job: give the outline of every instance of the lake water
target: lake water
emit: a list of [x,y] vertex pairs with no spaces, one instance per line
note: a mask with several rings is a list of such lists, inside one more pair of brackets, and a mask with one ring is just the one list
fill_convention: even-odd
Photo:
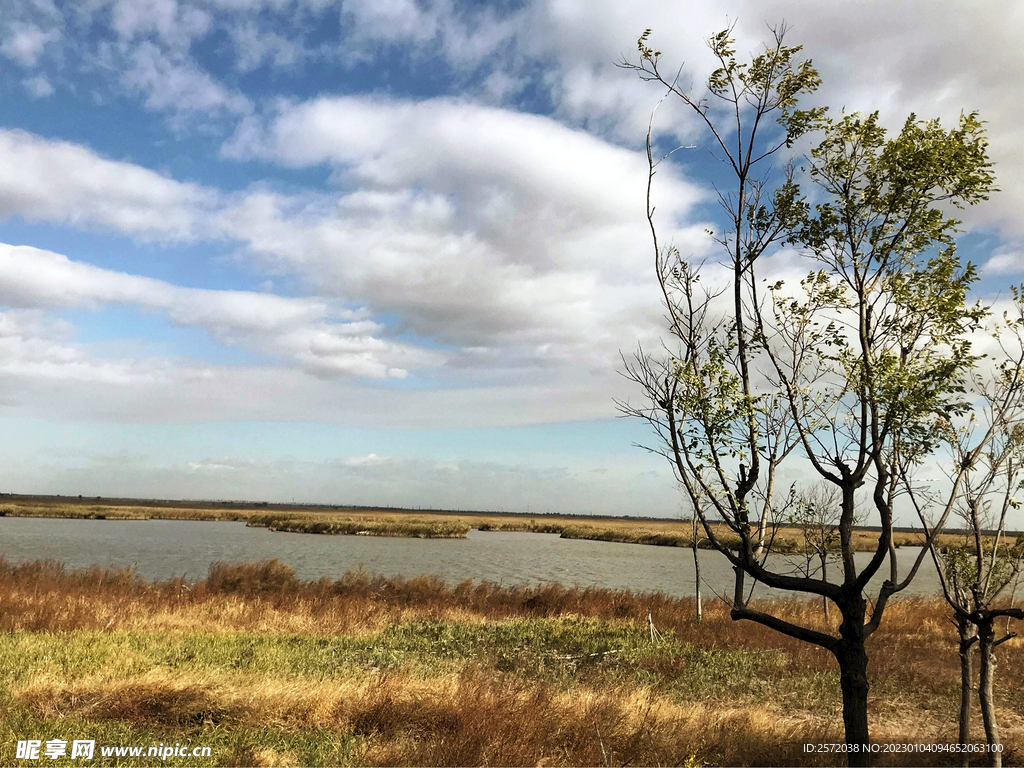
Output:
[[[471,579],[518,586],[555,582],[570,586],[665,592],[676,597],[693,595],[693,560],[689,549],[566,539],[554,534],[470,531],[467,539],[418,539],[320,535],[274,532],[236,522],[78,520],[1,517],[0,522],[0,555],[13,563],[52,558],[76,569],[96,565],[122,568],[129,566],[148,580],[180,576],[192,580],[204,578],[211,563],[218,561],[255,561],[275,557],[291,566],[300,579],[337,578],[349,570],[362,567],[369,573],[410,577],[433,574],[452,584]],[[706,597],[713,589],[731,595],[732,569],[724,557],[716,552],[700,551],[701,567]],[[914,582],[902,595],[936,594],[940,589],[933,563],[927,558]],[[916,547],[897,550],[902,577],[919,551]],[[784,593],[762,588],[757,595],[774,598]],[[779,558],[775,566],[791,567],[790,559]],[[884,565],[873,592],[889,572]],[[861,565],[869,560],[869,553],[857,553]],[[839,573],[839,564],[831,564],[833,574]]]

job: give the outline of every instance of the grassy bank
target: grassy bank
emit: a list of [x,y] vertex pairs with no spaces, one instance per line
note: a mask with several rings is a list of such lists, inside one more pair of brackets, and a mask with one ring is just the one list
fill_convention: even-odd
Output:
[[361,535],[430,538],[465,538],[471,526],[463,521],[456,519],[421,519],[413,517],[403,519],[363,517],[354,518],[335,515],[326,520],[324,516],[275,514],[271,515],[256,514],[249,517],[246,523],[250,526],[266,527],[273,531],[341,535]]
[[[216,505],[188,507],[179,503],[115,504],[21,500],[0,504],[0,516],[127,520],[153,519],[239,521],[277,531],[323,534],[363,535],[429,538],[464,538],[470,529],[558,534],[564,538],[688,548],[691,542],[690,523],[682,520],[644,520],[633,518],[584,518],[565,516],[528,517],[493,513],[458,513],[364,509],[360,508],[280,509],[269,511],[265,505],[220,507]],[[777,532],[772,550],[782,553],[794,553],[804,550],[804,532],[796,527],[782,527]],[[878,531],[856,530],[853,537],[853,547],[860,551],[873,551],[878,543]],[[895,533],[894,543],[896,547],[921,545],[922,537],[911,533]],[[725,542],[735,544],[739,538],[721,525],[715,532]],[[941,538],[941,544],[962,542],[962,536],[949,534]],[[708,540],[700,538],[697,545],[707,549]]]
[[317,513],[291,511],[268,513],[261,507],[223,509],[204,507],[169,507],[132,505],[8,503],[0,506],[0,516],[102,520],[178,520],[201,521],[245,521],[249,526],[265,527],[275,531],[344,535],[363,535],[426,538],[464,538],[471,526],[464,521],[443,515],[415,515],[399,513],[334,511]]
[[[355,572],[335,581],[300,582],[280,563],[214,567],[205,581],[146,583],[125,572],[68,573],[54,563],[14,566],[0,563],[0,763],[12,764],[17,739],[94,738],[101,744],[143,745],[174,742],[212,747],[212,759],[169,759],[166,764],[305,765],[727,765],[832,764],[834,759],[803,754],[803,743],[841,740],[841,708],[835,662],[825,653],[753,624],[732,622],[723,607],[710,605],[704,623],[694,624],[692,602],[659,595],[558,587],[514,588],[468,582],[450,587],[433,578],[387,579]],[[882,628],[871,640],[872,728],[877,741],[923,743],[955,741],[958,671],[954,631],[937,601],[903,600],[891,605]],[[1017,638],[1001,646],[999,701],[1008,766],[1024,760],[1024,644]],[[794,601],[772,606],[784,618],[826,628],[817,604]],[[141,765],[147,761],[122,757],[103,764]],[[932,754],[928,764],[956,764],[955,760]],[[661,635],[651,640],[648,613]],[[922,763],[897,756],[898,765]]]
[[[689,521],[663,520],[644,521],[633,518],[604,518],[583,522],[570,518],[542,518],[526,519],[507,517],[500,519],[489,519],[478,522],[470,517],[469,522],[483,531],[517,531],[559,534],[564,538],[675,547],[691,547],[692,538]],[[798,527],[782,526],[777,529],[772,548],[775,553],[789,554],[801,552],[805,547],[804,531]],[[853,548],[858,551],[875,551],[880,532],[862,529],[854,532],[852,539]],[[922,545],[923,537],[913,533],[895,533],[893,539],[895,547]],[[739,537],[723,525],[714,526],[715,535],[723,542],[732,546],[738,546]],[[940,544],[961,542],[964,537],[951,534],[940,537]],[[711,549],[711,544],[702,532],[698,538],[698,548]]]
[[17,502],[0,504],[0,517],[58,518],[65,519],[114,520],[149,520],[153,519],[215,521],[233,521],[246,520],[253,512],[245,510],[178,507],[157,507],[145,505],[78,504],[30,503]]

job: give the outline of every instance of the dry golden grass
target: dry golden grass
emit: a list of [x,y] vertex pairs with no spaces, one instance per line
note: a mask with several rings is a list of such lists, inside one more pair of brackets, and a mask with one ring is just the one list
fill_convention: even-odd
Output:
[[465,582],[451,588],[434,577],[402,578],[373,577],[364,573],[350,573],[338,580],[299,581],[288,566],[272,561],[256,564],[214,564],[207,579],[193,584],[178,580],[150,584],[126,571],[106,571],[98,568],[70,573],[58,562],[39,562],[14,565],[0,559],[0,631],[32,630],[37,631],[164,629],[178,631],[205,631],[324,634],[374,632],[389,624],[426,619],[453,620],[556,616],[566,614],[604,618],[640,618],[652,610],[659,622],[685,624],[692,612],[691,604],[661,595],[641,595],[597,589],[566,588],[555,584],[532,588],[501,587],[493,584]]
[[[42,661],[7,672],[16,704],[46,722],[67,718],[100,723],[125,723],[183,736],[231,732],[328,733],[355,738],[354,765],[592,765],[603,764],[812,765],[836,761],[802,753],[802,743],[842,739],[836,663],[828,653],[755,624],[730,620],[726,606],[711,602],[700,625],[693,621],[693,601],[652,594],[558,587],[512,588],[468,582],[450,587],[433,578],[391,579],[353,572],[336,581],[301,582],[280,562],[215,566],[201,583],[147,583],[127,572],[92,571],[69,573],[53,562],[15,566],[0,560],[0,631],[18,634],[22,654],[39,653]],[[877,742],[954,742],[959,661],[948,609],[939,600],[895,599],[869,645],[872,736]],[[515,625],[526,631],[576,626],[585,640],[595,631],[644,637],[648,613],[676,650],[668,653],[654,644],[635,647],[627,662],[612,654],[589,662],[549,662],[548,648],[530,651],[530,635],[513,635],[521,650],[479,644]],[[1024,643],[1019,637],[1000,646],[998,695],[1007,766],[1024,761]],[[333,638],[365,638],[363,651],[393,662],[333,661],[305,672],[292,668]],[[293,748],[270,741],[250,745],[222,759],[228,764],[274,765],[301,762]],[[816,601],[786,601],[765,606],[779,617],[835,633]],[[52,660],[54,643],[94,649],[101,661],[71,673]],[[245,664],[219,646],[245,650],[255,643],[265,650]],[[195,662],[155,661],[185,651],[197,654]],[[463,645],[449,628],[474,626]],[[922,764],[912,753],[882,764]],[[956,764],[955,760],[931,754],[926,763]]]
[[356,762],[368,765],[572,765],[789,764],[800,760],[804,741],[839,738],[839,734],[814,720],[790,716],[770,706],[756,712],[748,708],[723,707],[714,702],[681,705],[651,690],[625,686],[600,690],[578,687],[566,692],[551,684],[470,668],[459,674],[424,679],[393,672],[319,684],[209,675],[173,675],[161,669],[128,680],[105,674],[71,682],[49,678],[35,679],[15,692],[16,699],[42,717],[77,717],[92,720],[125,720],[142,725],[191,728],[235,726],[348,731],[366,737]]
[[[827,765],[835,762],[826,755],[805,755],[802,744],[842,741],[839,719],[772,702],[709,700],[682,704],[655,690],[619,684],[596,689],[579,684],[566,690],[550,683],[469,666],[460,672],[426,679],[394,671],[320,683],[234,674],[180,674],[159,668],[129,679],[112,671],[73,681],[37,676],[14,692],[16,700],[42,718],[74,717],[92,721],[114,720],[195,734],[209,728],[236,728],[348,732],[363,738],[354,763],[366,765]],[[904,710],[901,714],[873,713],[873,731],[876,742],[925,744],[953,740],[953,725],[924,712]],[[252,764],[295,764],[294,757],[265,749],[252,756]],[[887,765],[922,764],[914,755],[899,755],[880,761]],[[1023,734],[1018,716],[1008,729],[1006,743],[1018,743]],[[940,758],[932,764],[953,764]]]
[[[551,584],[534,587],[506,587],[487,582],[465,582],[451,586],[432,576],[410,578],[373,576],[364,572],[350,572],[337,580],[300,581],[290,567],[274,560],[257,563],[213,564],[207,578],[191,584],[179,579],[150,583],[129,572],[95,568],[74,572],[51,560],[14,565],[0,558],[0,630],[67,631],[77,629],[155,629],[330,634],[375,631],[388,624],[424,619],[451,620],[575,616],[646,621],[649,611],[657,627],[671,630],[686,641],[723,649],[765,648],[793,651],[810,647],[752,622],[732,622],[723,603],[709,602],[704,623],[695,625],[693,600],[656,593],[636,593],[595,588],[584,589]],[[930,660],[929,642],[945,643],[950,630],[948,609],[940,599],[896,598],[888,607],[882,628],[872,639],[887,654],[913,659]],[[791,600],[771,603],[772,611],[786,620],[835,633],[838,616],[826,624],[818,601]],[[1013,639],[1006,646],[1021,647],[1021,639]]]
[[128,520],[170,519],[205,521],[233,521],[244,520],[257,510],[215,509],[196,507],[160,507],[136,505],[38,503],[15,502],[0,504],[0,516],[47,518]]

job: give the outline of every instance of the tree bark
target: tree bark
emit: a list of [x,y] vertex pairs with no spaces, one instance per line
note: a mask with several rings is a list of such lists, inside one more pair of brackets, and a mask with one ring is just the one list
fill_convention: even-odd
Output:
[[[819,552],[819,556],[821,563],[821,581],[827,581],[827,563],[828,553],[824,551]],[[822,597],[824,617],[827,624],[829,617],[829,599],[826,597]]]
[[1002,765],[1001,760],[1001,753],[994,748],[999,744],[999,732],[996,720],[993,694],[995,669],[994,646],[995,639],[994,620],[990,618],[979,625],[980,676],[979,681],[979,696],[986,739],[989,746],[990,765],[998,768]]
[[843,621],[840,627],[841,640],[837,645],[835,654],[840,668],[841,686],[843,698],[843,717],[846,743],[848,747],[848,766],[871,766],[872,754],[866,749],[870,743],[867,710],[869,687],[867,668],[868,659],[865,647],[865,624],[866,601],[859,595],[853,598],[844,599],[840,605]]
[[[973,673],[971,655],[971,649],[976,639],[971,622],[967,619],[958,615],[956,619],[959,637],[959,649],[961,673],[961,685],[958,742],[963,747],[970,743],[970,713]],[[961,755],[963,768],[967,768],[970,763],[970,754],[965,748]]]
[[697,517],[693,516],[692,520],[691,541],[691,545],[695,570],[695,589],[696,619],[697,623],[702,622],[703,615],[702,608],[701,577],[699,558],[698,555],[698,536]]

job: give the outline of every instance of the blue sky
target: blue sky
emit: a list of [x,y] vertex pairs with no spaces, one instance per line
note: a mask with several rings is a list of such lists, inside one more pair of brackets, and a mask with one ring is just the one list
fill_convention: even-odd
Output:
[[[658,343],[661,316],[644,213],[646,125],[661,92],[614,65],[646,27],[685,80],[699,83],[710,69],[702,38],[735,20],[740,50],[756,50],[770,23],[785,19],[825,79],[816,99],[849,110],[881,110],[884,124],[897,128],[910,111],[952,122],[962,110],[979,109],[987,125],[1001,193],[967,215],[960,250],[983,268],[978,296],[998,301],[1024,274],[1020,211],[1024,205],[1024,109],[1017,93],[1024,60],[1015,36],[1021,8],[980,13],[973,3],[861,2],[582,3],[559,0],[495,3],[407,0],[89,0],[73,3],[4,1],[0,35],[0,480],[2,491],[270,500],[674,516],[682,507],[667,465],[632,445],[649,439],[641,424],[617,420],[613,399],[635,395],[620,374],[619,351]],[[655,193],[663,235],[697,258],[714,254],[703,231],[717,216],[709,179],[716,166],[691,115],[668,103],[657,116],[660,141],[696,143],[659,172]]]

